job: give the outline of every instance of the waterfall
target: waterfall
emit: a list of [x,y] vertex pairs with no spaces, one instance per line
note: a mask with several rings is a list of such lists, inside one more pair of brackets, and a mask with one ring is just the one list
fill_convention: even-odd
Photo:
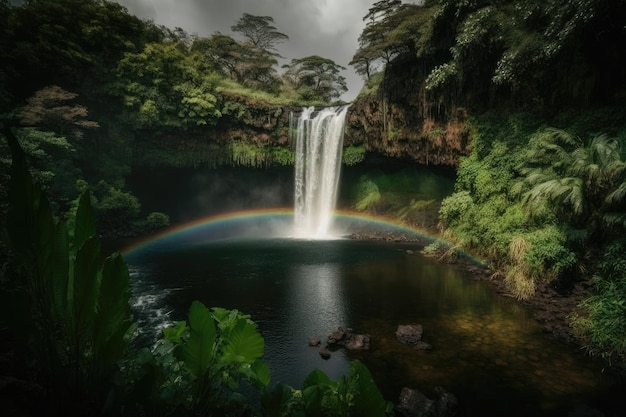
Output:
[[316,112],[314,107],[304,108],[297,118],[292,116],[290,123],[295,142],[295,173],[294,232],[297,237],[310,238],[322,238],[327,237],[329,233],[336,201],[341,165],[343,142],[344,123],[349,105],[344,106],[324,108]]

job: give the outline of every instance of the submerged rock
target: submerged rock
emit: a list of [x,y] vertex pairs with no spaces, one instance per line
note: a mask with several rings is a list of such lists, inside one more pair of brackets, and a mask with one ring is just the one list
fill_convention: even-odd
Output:
[[346,349],[351,350],[369,350],[371,345],[370,338],[369,334],[350,334],[346,341],[344,345]]
[[414,344],[415,349],[420,350],[432,350],[432,345],[423,341],[419,341]]
[[328,346],[342,346],[349,350],[366,350],[370,349],[371,343],[370,334],[363,334],[353,333],[351,328],[345,329],[341,327],[331,333],[328,337]]
[[411,324],[409,325],[399,325],[396,331],[396,338],[402,343],[407,344],[414,345],[422,339],[423,331],[423,326],[420,324]]
[[441,387],[437,387],[433,390],[437,398],[433,399],[429,398],[418,390],[404,387],[400,394],[398,403],[395,408],[396,415],[404,417],[452,417],[457,415],[458,409],[458,401],[455,396]]
[[[337,327],[339,328],[328,335],[326,346],[320,349],[319,353],[322,358],[327,359],[331,357],[331,350],[335,350],[341,347],[350,350],[369,350],[371,347],[371,336],[368,334],[353,333],[352,328],[345,329],[342,327]],[[314,347],[321,345],[321,340],[315,337],[308,340],[309,346]]]
[[435,402],[424,395],[420,391],[406,387],[404,387],[400,394],[398,403],[395,409],[397,415],[408,417],[436,417],[436,409]]
[[344,339],[346,335],[346,331],[341,327],[339,327],[339,328],[328,335],[328,344],[331,345],[339,345],[343,344]]
[[315,347],[321,345],[321,340],[318,338],[311,338],[308,343],[310,345],[308,346]]
[[324,347],[319,350],[319,352],[320,356],[324,359],[328,359],[331,357],[331,353],[327,346]]

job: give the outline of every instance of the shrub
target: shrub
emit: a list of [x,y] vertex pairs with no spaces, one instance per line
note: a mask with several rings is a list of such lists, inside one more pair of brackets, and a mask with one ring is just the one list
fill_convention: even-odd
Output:
[[530,232],[525,236],[531,246],[525,256],[525,260],[528,264],[531,272],[534,276],[543,278],[548,281],[559,277],[565,272],[575,265],[577,261],[576,255],[566,247],[565,235],[555,226],[549,226]]
[[345,165],[352,166],[357,164],[361,162],[365,159],[365,145],[358,146],[349,146],[343,149],[342,161]]
[[358,210],[367,210],[372,208],[381,200],[381,196],[379,188],[375,182],[366,175],[362,175],[359,180],[353,191],[354,199],[356,202],[354,207]]
[[571,317],[576,333],[587,342],[587,349],[590,354],[599,355],[610,360],[614,359],[624,364],[626,360],[626,260],[623,255],[626,250],[626,241],[620,240],[609,245],[605,250],[602,262],[598,266],[597,274],[593,277],[595,286],[593,295],[580,304],[585,309],[586,315],[578,314]]
[[473,199],[468,191],[459,191],[461,192],[456,192],[442,201],[439,213],[441,222],[445,226],[453,226],[459,224],[462,220],[467,219],[468,213],[470,213],[475,207]]

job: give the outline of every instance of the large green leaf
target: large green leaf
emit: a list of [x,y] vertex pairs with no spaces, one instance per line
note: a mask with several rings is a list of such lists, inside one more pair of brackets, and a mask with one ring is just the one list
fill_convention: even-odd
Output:
[[236,326],[229,332],[224,349],[224,355],[222,359],[225,362],[229,362],[250,364],[263,355],[264,351],[264,340],[257,330],[255,325],[250,323],[245,318],[240,318],[237,322]]
[[85,191],[80,197],[76,214],[73,246],[74,250],[78,250],[87,239],[96,234],[96,219],[94,210],[91,203],[91,197],[89,191]]
[[163,329],[163,335],[164,339],[170,342],[178,344],[182,344],[182,336],[188,329],[187,325],[185,321],[180,321],[175,323],[175,325],[168,327]]
[[265,389],[261,391],[260,400],[264,415],[271,417],[281,417],[287,415],[288,406],[293,396],[293,392],[292,388],[286,385],[279,383],[273,387]]
[[183,360],[191,373],[198,377],[204,375],[210,365],[213,358],[213,353],[216,337],[216,332],[214,320],[208,309],[204,305],[198,301],[194,301],[191,306],[189,314],[189,318],[190,336],[182,350]]
[[253,383],[260,387],[267,387],[269,384],[271,378],[271,374],[268,366],[266,362],[261,359],[257,359],[252,363],[251,370],[253,373]]
[[67,321],[70,313],[68,302],[69,268],[69,251],[68,232],[65,223],[57,223],[55,228],[53,249],[49,261],[50,270],[49,279],[51,280],[50,284],[53,307],[58,320],[63,321]]
[[117,343],[123,348],[124,344],[124,336],[132,323],[131,309],[129,304],[130,290],[130,281],[127,266],[123,259],[119,253],[114,253],[105,260],[102,270],[102,274],[97,303],[97,311],[95,323],[94,335],[95,349],[102,347],[110,342]]
[[305,410],[305,415],[308,417],[321,417],[325,415],[324,408],[325,398],[333,392],[330,386],[325,384],[319,384],[306,387],[302,391],[302,399]]
[[73,303],[74,310],[75,330],[80,333],[84,331],[88,326],[93,323],[96,307],[96,302],[99,288],[101,271],[100,267],[101,247],[99,238],[93,234],[89,239],[87,239],[77,252],[73,272],[71,300]]
[[311,386],[318,385],[326,385],[333,386],[337,384],[331,380],[327,375],[318,369],[315,369],[306,377],[302,385],[303,389]]
[[354,390],[354,414],[361,417],[380,417],[385,415],[387,404],[375,383],[374,379],[368,369],[362,362],[356,360],[351,363],[350,370],[348,378],[351,382],[351,386]]

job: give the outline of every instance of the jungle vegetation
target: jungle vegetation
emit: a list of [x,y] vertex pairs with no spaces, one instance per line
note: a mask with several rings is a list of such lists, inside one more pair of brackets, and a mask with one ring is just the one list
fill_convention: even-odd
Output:
[[[497,279],[503,279],[512,293],[520,299],[532,298],[538,286],[549,285],[566,295],[580,285],[592,287],[592,294],[582,305],[584,311],[569,318],[588,350],[623,366],[626,353],[626,278],[623,267],[626,244],[626,68],[622,65],[626,35],[626,1],[585,0],[579,1],[550,0],[541,2],[521,0],[427,0],[412,5],[398,0],[381,0],[374,3],[364,18],[366,25],[351,63],[367,82],[359,97],[382,101],[384,109],[400,105],[420,115],[423,125],[440,126],[460,111],[468,114],[465,129],[472,131],[471,151],[458,165],[455,192],[443,200],[439,213],[441,233],[456,245],[477,254],[490,263]],[[369,204],[381,195],[364,193],[357,204]],[[454,134],[444,140],[455,140]]]
[[[23,315],[8,334],[23,347],[24,379],[68,391],[57,393],[60,402],[86,392],[84,410],[111,410],[129,398],[149,398],[153,411],[207,411],[206,395],[225,400],[215,405],[231,411],[242,378],[256,386],[267,415],[282,415],[284,403],[318,416],[339,409],[345,415],[355,414],[351,399],[364,371],[358,363],[348,378],[334,383],[317,374],[310,377],[300,398],[281,385],[264,392],[266,379],[257,351],[234,355],[228,336],[236,330],[258,342],[247,316],[193,304],[188,321],[168,331],[157,352],[132,352],[132,320],[126,307],[127,278],[122,259],[115,256],[101,263],[97,235],[120,229],[138,233],[169,224],[164,213],[142,213],[139,201],[126,190],[124,178],[138,159],[189,167],[207,161],[258,165],[290,162],[291,154],[268,144],[263,152],[236,137],[225,156],[221,142],[202,136],[203,129],[242,125],[256,117],[249,109],[259,105],[265,109],[301,104],[329,104],[346,89],[340,66],[322,56],[294,57],[281,75],[278,71],[276,45],[289,40],[267,16],[244,15],[232,25],[232,33],[202,38],[133,17],[119,4],[103,0],[27,0],[17,7],[0,0],[0,133],[23,147],[30,172],[11,175],[8,141],[0,141],[0,213],[5,226],[20,224],[28,233],[7,232],[3,237],[4,268],[2,293]],[[459,163],[454,193],[445,198],[438,213],[442,235],[485,259],[519,299],[532,297],[538,286],[549,285],[566,294],[578,285],[590,285],[592,292],[571,321],[590,352],[622,365],[626,354],[626,150],[626,68],[624,64],[626,0],[427,0],[413,3],[379,0],[369,9],[352,63],[366,82],[359,99],[372,99],[409,109],[425,123],[442,123],[460,112],[468,115],[465,127],[472,132],[472,152]],[[357,199],[360,208],[392,206],[399,211],[398,201],[380,201],[396,192],[386,178],[365,178]],[[200,340],[214,347],[216,362],[194,363],[193,352]],[[156,142],[204,155],[201,160],[154,151]],[[365,149],[357,145],[349,155],[351,163],[360,161]],[[230,379],[217,378],[216,369],[228,365]],[[54,384],[50,378],[60,369],[66,385]],[[26,193],[8,196],[11,181]],[[76,267],[94,280],[76,280]],[[137,384],[124,385],[118,377],[123,374]],[[274,128],[276,135],[289,129],[279,122]],[[216,325],[225,315],[231,319],[225,328]],[[29,184],[28,176],[34,177],[43,190]],[[107,312],[107,296],[116,301]],[[128,393],[131,386],[141,387],[141,392]]]
[[[283,113],[282,107],[309,104],[328,104],[337,100],[346,89],[340,66],[329,59],[316,56],[295,58],[282,75],[278,73],[276,45],[288,41],[288,36],[276,28],[272,17],[245,14],[232,25],[232,34],[215,33],[209,37],[191,36],[179,28],[169,29],[130,15],[122,5],[104,0],[30,0],[13,7],[7,0],[0,0],[0,61],[0,119],[4,129],[13,129],[30,160],[33,174],[50,195],[52,204],[62,212],[74,210],[79,195],[86,188],[90,189],[102,233],[135,234],[165,226],[170,222],[164,213],[142,213],[139,201],[127,191],[124,179],[133,165],[195,166],[202,163],[262,166],[291,163],[293,157],[286,147],[246,142],[238,137],[225,139],[207,138],[205,132],[208,126],[224,131],[235,126],[242,129],[244,138],[267,133],[267,128],[255,131],[254,121],[268,115],[276,121]],[[288,114],[272,128],[276,136],[288,133]],[[5,194],[9,159],[3,157],[2,170],[5,181],[1,188]],[[249,111],[256,103],[262,103],[260,110]],[[2,155],[9,155],[3,141]]]
[[3,279],[0,297],[2,314],[0,332],[3,336],[3,358],[11,357],[13,371],[4,376],[0,396],[3,412],[13,415],[122,415],[179,416],[200,415],[238,416],[245,415],[284,416],[389,416],[393,406],[384,400],[367,368],[357,360],[351,364],[349,374],[333,381],[320,371],[311,371],[299,391],[283,384],[270,385],[270,371],[263,359],[264,341],[251,317],[236,310],[208,308],[198,301],[192,302],[187,321],[178,322],[163,330],[163,337],[151,349],[136,344],[137,332],[130,305],[130,278],[127,266],[120,253],[116,252],[104,258],[89,189],[80,196],[75,214],[66,222],[55,217],[46,193],[33,181],[26,164],[26,156],[15,136],[8,136],[13,160],[9,192],[9,205],[3,243],[9,247],[11,256],[2,266],[10,271]]

